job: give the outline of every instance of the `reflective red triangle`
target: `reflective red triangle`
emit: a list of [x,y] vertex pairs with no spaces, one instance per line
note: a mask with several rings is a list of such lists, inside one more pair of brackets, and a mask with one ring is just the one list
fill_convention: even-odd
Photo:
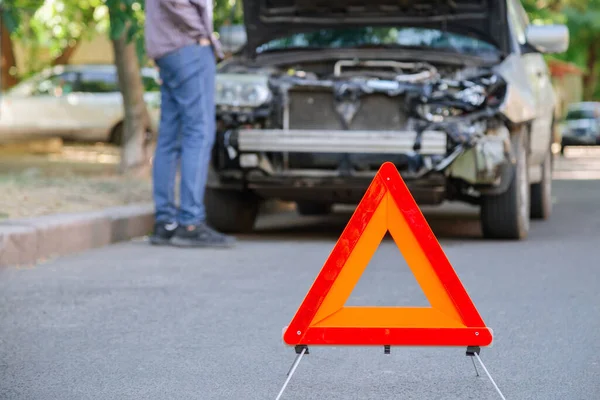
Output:
[[[289,345],[374,345],[415,346],[489,346],[492,341],[492,332],[486,326],[393,163],[384,163],[376,175],[294,317],[284,333],[284,341]],[[345,303],[384,236],[389,231],[406,260],[432,307],[420,308],[390,307],[344,307]]]

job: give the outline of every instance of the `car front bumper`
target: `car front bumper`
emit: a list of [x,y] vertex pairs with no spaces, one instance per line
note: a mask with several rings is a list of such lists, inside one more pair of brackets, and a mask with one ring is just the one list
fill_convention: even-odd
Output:
[[442,131],[426,131],[419,135],[414,131],[369,131],[246,129],[225,132],[222,143],[230,159],[237,159],[240,166],[225,168],[218,172],[223,184],[243,181],[245,187],[269,197],[276,197],[288,199],[327,197],[352,200],[360,197],[383,162],[390,161],[397,165],[406,183],[414,194],[421,193],[425,203],[438,203],[445,195],[449,179],[461,180],[482,190],[488,190],[503,184],[507,175],[506,168],[510,163],[510,143],[508,129],[497,128],[480,137],[469,146],[451,144],[447,133]]
[[[289,152],[320,153],[389,154],[403,154],[415,151],[415,144],[419,139],[416,131],[342,131],[320,130],[260,130],[249,129],[237,131],[237,149],[242,152]],[[424,131],[420,139],[419,153],[423,155],[445,155],[447,151],[447,133],[440,131]]]

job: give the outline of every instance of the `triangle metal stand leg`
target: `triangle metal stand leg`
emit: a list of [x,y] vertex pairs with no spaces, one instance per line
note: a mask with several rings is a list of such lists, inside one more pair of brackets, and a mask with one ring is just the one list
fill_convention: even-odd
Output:
[[475,361],[473,356],[470,357],[473,364],[474,368],[476,372],[476,376],[479,377],[480,377],[479,373],[478,372],[477,365],[476,367]]
[[283,394],[295,372],[295,371],[299,364],[304,354],[308,354],[308,347],[304,346],[296,346],[297,355],[290,369],[287,374],[287,378],[282,387],[276,399],[279,400]]
[[498,393],[503,400],[507,400],[506,399],[500,390],[492,377],[483,363],[480,357],[479,358],[479,354],[475,353],[475,356],[479,362],[490,380]]
[[478,377],[479,375],[477,368],[473,359],[475,357],[484,370],[489,379],[500,396],[502,400],[506,400],[503,394],[500,390],[492,377],[485,366],[479,355],[480,351],[480,347],[476,346],[469,346],[466,352],[466,356],[470,356],[476,371]]

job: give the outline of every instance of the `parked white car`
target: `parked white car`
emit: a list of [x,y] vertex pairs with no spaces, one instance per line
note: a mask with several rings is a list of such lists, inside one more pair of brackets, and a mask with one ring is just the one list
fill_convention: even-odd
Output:
[[[119,90],[116,67],[112,65],[69,65],[49,68],[21,82],[3,94],[0,100],[0,142],[48,137],[57,137],[80,141],[98,141],[120,144],[124,116],[122,96]],[[157,131],[160,112],[160,94],[158,80],[158,72],[152,68],[142,68],[141,72],[145,90],[144,94],[151,120],[150,134]]]

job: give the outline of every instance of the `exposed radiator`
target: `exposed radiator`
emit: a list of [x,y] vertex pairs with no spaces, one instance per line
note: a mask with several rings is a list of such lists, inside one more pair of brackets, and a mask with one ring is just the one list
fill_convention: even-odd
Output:
[[[289,129],[343,130],[344,126],[341,118],[337,110],[334,95],[330,89],[316,90],[299,87],[290,90],[289,95],[290,100]],[[359,106],[349,125],[349,130],[402,130],[408,118],[403,111],[403,100],[402,96],[392,97],[382,94],[373,94],[371,95],[363,95],[360,99]]]

